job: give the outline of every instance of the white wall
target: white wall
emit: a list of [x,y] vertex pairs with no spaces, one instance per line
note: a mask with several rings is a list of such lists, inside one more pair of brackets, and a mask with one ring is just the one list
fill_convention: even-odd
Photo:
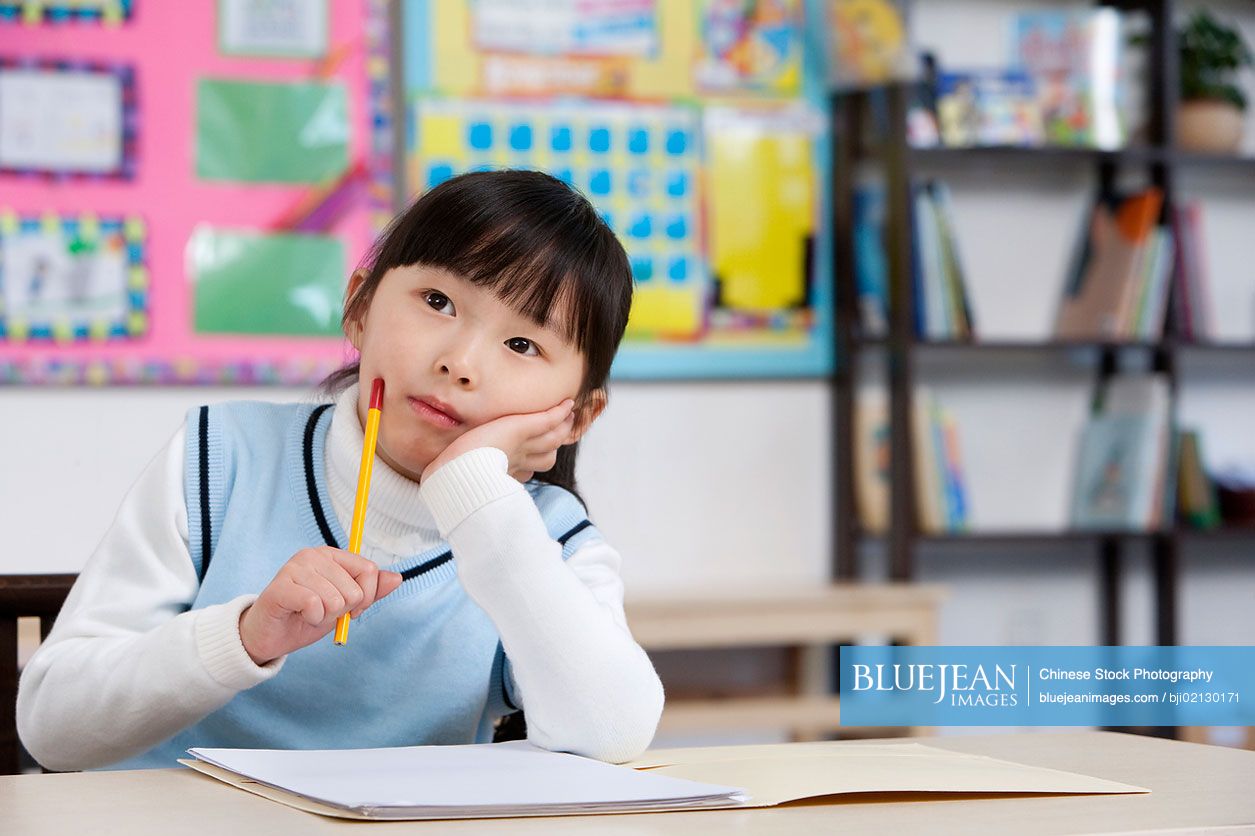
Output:
[[[633,592],[759,583],[765,567],[782,584],[819,582],[827,576],[828,394],[821,382],[772,384],[618,385],[611,390],[611,408],[586,437],[581,454],[579,480],[598,524],[625,555],[624,575]],[[186,410],[202,403],[238,398],[299,399],[308,395],[299,389],[133,388],[95,389],[0,389],[0,529],[6,532],[0,572],[77,572],[104,531],[129,485],[179,425]]]
[[[708,589],[713,585],[819,582],[827,576],[828,555],[829,404],[824,383],[619,384],[612,388],[611,408],[583,445],[580,479],[598,523],[623,552],[629,594]],[[126,488],[193,404],[239,397],[298,398],[300,391],[267,389],[7,389],[0,389],[0,572],[57,572],[78,570],[105,528]],[[975,524],[980,528],[1061,528],[1065,523],[1075,437],[1084,417],[1093,362],[1084,355],[921,358],[920,376],[958,417]],[[955,194],[957,229],[968,268],[978,328],[985,337],[1043,338],[1049,331],[1067,257],[1091,181],[1086,167],[994,171],[971,165],[943,171]],[[946,546],[924,550],[919,559],[920,578],[952,585],[940,636],[945,643],[1091,643],[1099,640],[1095,554],[1069,543],[1028,548]],[[1255,286],[1248,230],[1255,229],[1255,175],[1187,177],[1188,193],[1203,197],[1222,337],[1255,339]],[[1182,642],[1255,644],[1253,543],[1190,546],[1183,559]],[[1255,365],[1251,357],[1189,357],[1183,365],[1181,419],[1203,429],[1208,462],[1255,461]],[[915,36],[953,66],[999,63],[1007,9],[1057,4],[964,0],[915,2]],[[1151,587],[1145,557],[1134,556],[1125,596],[1127,641],[1153,642]],[[1255,41],[1255,14],[1242,16],[1248,37]],[[879,557],[868,551],[873,574]],[[1247,139],[1255,149],[1255,124]]]

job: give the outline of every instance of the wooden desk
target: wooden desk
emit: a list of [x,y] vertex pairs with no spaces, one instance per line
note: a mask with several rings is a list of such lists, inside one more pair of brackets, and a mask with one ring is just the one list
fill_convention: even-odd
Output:
[[[290,809],[218,783],[186,769],[36,775],[0,776],[0,827],[6,833],[40,836],[116,833],[128,836],[171,836],[210,833],[264,833],[270,836],[293,834],[458,833],[542,834],[559,833],[666,834],[719,833],[891,833],[972,834],[976,833],[1071,834],[1167,828],[1255,824],[1255,752],[1104,732],[929,738],[918,741],[933,746],[1077,772],[1151,788],[1151,794],[1116,796],[1035,796],[896,800],[888,794],[835,802],[809,802],[771,809],[607,816],[437,822],[361,823],[328,819]],[[868,741],[848,741],[841,745],[860,746]]]

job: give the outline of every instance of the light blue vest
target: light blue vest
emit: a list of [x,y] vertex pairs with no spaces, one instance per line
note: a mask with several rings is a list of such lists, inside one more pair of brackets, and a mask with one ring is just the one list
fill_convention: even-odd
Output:
[[[400,588],[353,620],[348,646],[335,647],[330,636],[289,655],[281,671],[270,680],[236,695],[228,704],[153,749],[110,768],[169,767],[191,747],[279,748],[354,748],[491,741],[493,722],[514,709],[508,666],[492,621],[463,591],[447,544],[442,545],[387,567],[404,575]],[[325,544],[347,549],[347,538],[332,509],[325,479],[324,446],[333,411],[332,405],[238,402],[190,410],[187,423],[186,492],[191,558],[202,581],[191,609],[227,602],[241,594],[261,592],[283,564],[302,548]],[[526,486],[541,512],[550,536],[562,543],[564,560],[588,540],[600,537],[576,497],[559,488],[533,481]]]

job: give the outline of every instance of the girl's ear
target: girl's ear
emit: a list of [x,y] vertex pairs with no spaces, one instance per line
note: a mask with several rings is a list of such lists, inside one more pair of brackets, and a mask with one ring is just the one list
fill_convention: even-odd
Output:
[[[345,321],[344,328],[347,337],[355,349],[360,351],[362,334],[365,323],[365,312],[363,311],[360,317]],[[345,302],[346,310],[364,283],[367,277],[366,271],[356,270],[350,278],[346,291]]]
[[575,422],[573,427],[563,445],[575,444],[583,436],[607,406],[607,395],[604,389],[595,389],[577,403],[574,411]]

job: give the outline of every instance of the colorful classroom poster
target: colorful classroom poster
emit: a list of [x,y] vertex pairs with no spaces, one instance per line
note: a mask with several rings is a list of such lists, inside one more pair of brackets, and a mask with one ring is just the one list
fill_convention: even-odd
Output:
[[129,176],[134,129],[132,74],[130,66],[109,67],[100,64],[0,59],[0,171],[29,172],[61,175]]
[[21,216],[7,209],[0,209],[0,338],[15,341],[89,342],[115,338],[134,339],[145,333],[147,322],[148,273],[145,264],[145,223],[138,218],[59,217],[55,215]]
[[730,309],[767,314],[804,309],[811,276],[810,251],[816,236],[818,190],[813,165],[814,137],[821,132],[821,116],[804,108],[739,110],[712,106],[705,112],[705,132],[710,180],[707,194],[712,268],[720,280],[724,302]]
[[[0,23],[6,46],[0,76],[12,69],[39,68],[33,89],[57,113],[47,71],[100,74],[121,81],[121,168],[132,176],[93,173],[119,157],[114,121],[96,136],[115,136],[109,157],[78,140],[67,150],[54,143],[79,136],[66,129],[17,156],[13,145],[0,143],[9,160],[0,167],[0,383],[253,383],[314,384],[351,358],[351,349],[337,327],[348,275],[366,254],[381,221],[392,214],[391,113],[385,0],[285,1],[234,4],[249,16],[254,47],[268,26],[288,12],[325,24],[324,58],[223,56],[218,27],[227,5],[214,0],[147,0],[123,26]],[[118,99],[94,92],[95,102],[79,113],[95,114],[101,103]],[[64,59],[50,65],[50,57],[92,55],[91,63]],[[7,107],[0,105],[0,132],[11,124]],[[93,170],[51,171],[46,166],[89,168]]]
[[702,88],[713,91],[760,90],[781,94],[796,94],[799,89],[802,67],[801,15],[800,0],[701,0],[701,55],[697,71],[698,81]]
[[328,0],[218,0],[218,28],[220,49],[224,54],[269,57],[295,57],[318,58],[327,53]]
[[32,26],[44,24],[81,23],[102,23],[108,26],[116,26],[129,20],[133,12],[134,0],[0,0],[0,23],[18,23]]
[[348,166],[348,140],[349,130],[346,91],[342,85],[318,83],[263,83],[222,79],[202,79],[197,86],[197,132],[196,149],[197,175],[205,179],[255,182],[320,183],[341,175]]
[[576,107],[509,104],[470,100],[431,100],[420,102],[416,112],[416,149],[417,181],[429,189],[459,172],[503,168],[540,168],[588,194],[627,249],[637,283],[637,296],[629,326],[630,333],[685,339],[697,337],[701,329],[707,291],[697,226],[697,120],[690,108],[594,104]]
[[[593,202],[625,246],[637,285],[627,334],[613,369],[617,378],[647,378],[823,375],[831,368],[832,300],[827,195],[829,149],[823,84],[822,3],[799,0],[724,3],[705,0],[657,2],[649,19],[657,36],[649,53],[592,54],[571,34],[564,3],[507,4],[480,0],[405,0],[402,5],[405,93],[411,129],[407,135],[407,193],[415,195],[462,171],[517,167],[543,170],[577,187]],[[525,25],[524,7],[540,11]]]
[[337,239],[318,235],[269,234],[204,227],[195,231],[188,246],[189,273],[195,286],[194,319],[196,333],[320,336],[335,337],[340,333],[340,320],[346,267],[343,247]]
[[483,50],[548,55],[649,55],[655,51],[657,40],[655,0],[472,0],[472,33],[475,46]]

